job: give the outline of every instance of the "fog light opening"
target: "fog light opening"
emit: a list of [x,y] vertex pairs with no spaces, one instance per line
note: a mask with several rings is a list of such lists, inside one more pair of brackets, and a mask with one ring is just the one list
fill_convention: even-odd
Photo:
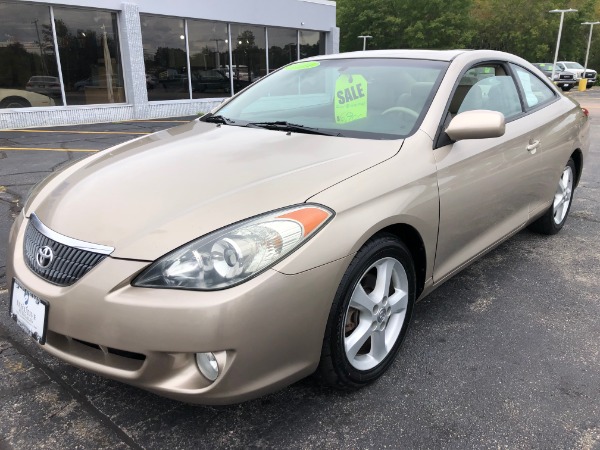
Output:
[[206,377],[209,381],[214,382],[217,378],[219,374],[219,367],[216,358],[212,352],[204,352],[202,353],[196,353],[195,357],[198,368],[204,377]]

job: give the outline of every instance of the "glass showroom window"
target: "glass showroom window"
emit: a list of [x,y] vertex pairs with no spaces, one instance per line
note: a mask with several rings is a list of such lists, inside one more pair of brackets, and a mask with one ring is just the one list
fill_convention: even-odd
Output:
[[321,32],[315,31],[300,31],[300,59],[305,58],[313,56],[324,55],[325,53],[325,34]]
[[267,74],[266,65],[266,49],[265,28],[246,25],[231,24],[232,49],[234,88],[236,91],[246,86]]
[[268,28],[269,60],[269,71],[274,70],[296,60],[297,60],[297,30],[293,29],[275,28]]
[[55,55],[49,6],[18,3],[0,2],[0,108],[36,107],[62,105],[62,98]]
[[103,104],[108,103],[124,103],[125,99],[116,13],[87,9],[79,9],[54,7],[54,15],[63,81],[65,89],[67,105]]
[[188,20],[188,29],[192,90],[193,98],[220,97],[230,96],[231,88],[228,66],[229,56],[227,23],[197,20]]
[[175,100],[180,99],[190,99],[188,78],[184,19],[160,17],[140,14],[146,76],[146,83],[149,101]]

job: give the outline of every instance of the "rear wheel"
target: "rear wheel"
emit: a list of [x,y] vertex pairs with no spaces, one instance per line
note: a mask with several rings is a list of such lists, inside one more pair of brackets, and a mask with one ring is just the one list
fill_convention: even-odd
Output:
[[570,158],[562,173],[554,196],[552,205],[548,209],[542,216],[530,225],[531,230],[541,233],[550,235],[558,233],[565,224],[571,206],[573,193],[575,186],[575,177],[576,171],[574,161]]
[[330,313],[324,340],[321,359],[317,375],[324,384],[343,389],[357,389],[376,380],[388,369],[398,351],[407,331],[415,298],[415,270],[409,250],[394,235],[382,234],[367,242],[356,255],[346,272],[339,287]]

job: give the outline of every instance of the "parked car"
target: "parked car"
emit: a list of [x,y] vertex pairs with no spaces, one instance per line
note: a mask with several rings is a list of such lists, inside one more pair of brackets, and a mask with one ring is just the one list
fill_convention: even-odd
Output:
[[[563,71],[569,72],[574,74],[577,81],[583,78],[587,80],[586,86],[589,88],[595,84],[597,76],[597,72],[589,68],[585,69],[582,65],[576,62],[570,61],[558,61],[556,64],[559,69]],[[585,76],[583,75],[585,70]]]
[[[92,76],[74,83],[75,90],[80,91],[84,90],[87,87],[107,87],[107,79],[106,75],[103,76]],[[113,74],[111,79],[113,87],[122,87],[122,84],[120,80],[119,75]]]
[[7,264],[11,315],[47,352],[78,367],[173,398],[196,403],[229,403],[243,401],[283,387],[314,372],[325,385],[356,390],[382,376],[391,365],[406,334],[415,303],[473,261],[525,227],[547,234],[559,233],[566,221],[589,149],[589,122],[587,113],[524,59],[498,51],[464,51],[388,50],[322,56],[296,62],[275,71],[195,121],[112,147],[55,173],[35,188],[10,231]]
[[215,69],[211,69],[209,70],[194,70],[192,73],[192,90],[195,92],[220,92],[229,93],[231,89],[229,79],[222,71]]
[[29,80],[26,85],[26,90],[29,91],[34,92],[45,95],[51,97],[59,97],[62,95],[61,90],[60,81],[58,77],[50,76],[32,76]]
[[54,106],[55,103],[53,99],[47,96],[24,90],[10,89],[6,89],[0,88],[0,108],[16,108],[31,107]]
[[[554,79],[555,84],[560,87],[564,91],[568,91],[572,89],[577,83],[574,73],[559,70],[555,70]],[[533,63],[533,65],[542,71],[548,78],[552,78],[553,67],[553,63]]]

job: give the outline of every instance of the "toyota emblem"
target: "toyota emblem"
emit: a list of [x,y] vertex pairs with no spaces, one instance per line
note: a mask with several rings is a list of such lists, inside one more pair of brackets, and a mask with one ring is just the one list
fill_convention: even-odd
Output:
[[52,262],[54,258],[54,254],[52,250],[49,246],[45,246],[40,248],[37,252],[36,257],[36,261],[39,267],[43,269],[49,267]]

